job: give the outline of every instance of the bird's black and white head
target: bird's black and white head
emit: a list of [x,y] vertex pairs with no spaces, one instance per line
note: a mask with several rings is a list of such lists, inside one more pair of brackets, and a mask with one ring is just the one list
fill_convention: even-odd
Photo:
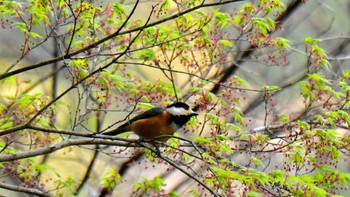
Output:
[[180,128],[186,124],[191,118],[192,116],[196,116],[199,114],[195,112],[185,103],[181,102],[177,102],[167,106],[166,110],[171,116],[171,123],[172,125],[175,129],[176,130]]

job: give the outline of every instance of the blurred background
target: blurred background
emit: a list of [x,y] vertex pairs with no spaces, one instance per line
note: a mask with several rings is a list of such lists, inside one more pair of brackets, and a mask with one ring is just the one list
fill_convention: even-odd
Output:
[[[331,81],[336,80],[343,71],[350,68],[350,0],[325,0],[283,1],[285,10],[278,13],[272,12],[267,15],[277,21],[276,29],[271,33],[271,37],[281,37],[290,41],[290,46],[284,53],[268,47],[256,47],[249,39],[249,35],[242,35],[233,26],[213,27],[212,38],[224,39],[232,42],[232,47],[224,47],[218,51],[225,60],[206,63],[206,57],[211,54],[209,50],[197,48],[193,52],[198,59],[189,57],[189,62],[199,61],[200,66],[188,69],[180,59],[173,60],[172,69],[188,72],[192,72],[217,83],[207,83],[201,86],[203,90],[217,95],[225,94],[222,89],[216,85],[219,83],[228,83],[236,76],[248,82],[246,91],[232,90],[233,99],[239,100],[239,107],[247,124],[243,131],[258,129],[262,126],[272,124],[278,120],[277,114],[287,114],[291,117],[298,118],[305,108],[305,101],[300,95],[299,82],[306,79],[309,69],[319,69],[310,67],[310,58],[303,38],[308,37],[319,39],[318,45],[326,51],[331,65],[319,71]],[[128,149],[102,145],[92,145],[88,146],[72,146],[40,157],[41,162],[47,164],[50,169],[41,174],[41,179],[49,181],[58,174],[63,181],[70,178],[79,180],[88,179],[77,196],[99,196],[101,176],[114,167],[123,170],[123,182],[116,187],[112,196],[131,196],[134,181],[142,181],[144,177],[162,176],[167,182],[165,190],[170,191],[174,190],[181,194],[198,187],[196,183],[180,172],[169,168],[168,164],[155,164],[143,158],[138,158],[138,152],[133,149]],[[124,95],[131,93],[117,88],[100,91],[97,86],[88,90],[78,86],[58,100],[64,104],[56,104],[55,113],[47,124],[59,129],[93,133],[110,129],[116,121],[122,121],[132,110],[135,99]],[[0,73],[9,72],[65,55],[63,41],[69,22],[48,30],[49,25],[37,25],[33,27],[40,35],[51,35],[44,39],[26,39],[25,35],[15,25],[24,19],[18,18],[7,18],[1,17],[2,28],[0,32]],[[69,66],[69,62],[62,61],[17,74],[17,81],[5,87],[1,85],[2,97],[0,102],[5,105],[10,103],[8,98],[15,97],[19,94],[34,94],[39,93],[55,98],[74,84],[74,68]],[[154,67],[143,66],[138,65],[124,65],[120,63],[121,67],[125,66],[125,71],[135,76],[135,84],[143,84],[142,80],[159,84],[163,81],[170,82],[169,77],[164,70]],[[201,79],[178,73],[173,76],[180,91],[178,96],[194,107],[201,104],[192,92],[193,84],[199,84]],[[115,40],[114,46],[99,46],[76,56],[87,57],[95,52],[108,55],[89,59],[88,73],[108,63],[109,53],[119,53],[117,47],[122,41]],[[258,6],[259,1],[242,1],[223,5],[206,7],[199,9],[204,13],[212,14],[213,8],[233,16],[248,2]],[[134,21],[147,19],[153,6],[164,1],[141,1],[131,19]],[[266,115],[266,92],[260,90],[266,86],[278,86],[283,88],[273,95],[270,105],[274,109]],[[150,95],[152,106],[162,106],[175,100],[171,95],[160,96],[155,93]],[[64,13],[53,12],[47,16],[53,26],[64,18]],[[181,1],[170,1],[169,15],[181,11]],[[98,35],[104,31],[108,36],[108,28],[103,31],[90,30],[91,43],[106,35]],[[232,160],[243,165],[247,162],[249,155],[233,155]],[[116,1],[90,1],[105,10]],[[136,1],[119,1],[124,7],[126,13],[130,13]],[[0,189],[1,194],[7,196],[24,196],[24,194]],[[272,163],[282,163],[284,158],[277,154],[271,154]],[[154,53],[158,59],[166,59],[165,52],[158,48]],[[198,133],[183,133],[192,129],[188,126],[179,135],[190,138]],[[339,166],[340,170],[349,172],[349,162],[344,161]],[[109,92],[112,98],[108,105],[95,98],[107,98]],[[7,183],[20,184],[14,179],[5,177]],[[134,57],[127,57],[120,62],[132,61]],[[161,20],[161,16],[151,18],[151,22]],[[202,113],[196,121],[201,122],[205,118]],[[21,50],[27,46],[34,47],[29,51]],[[229,115],[226,122],[236,122]],[[200,166],[194,166],[194,170],[200,171]],[[174,20],[169,20],[169,26],[174,24]],[[76,39],[85,40],[77,34]],[[146,109],[137,108],[137,113]],[[342,195],[347,197],[348,193],[343,191]],[[273,164],[268,167],[274,169]],[[17,1],[26,4],[29,2]],[[109,71],[114,72],[115,67]],[[205,1],[211,3],[217,1]],[[131,88],[137,89],[137,85]]]

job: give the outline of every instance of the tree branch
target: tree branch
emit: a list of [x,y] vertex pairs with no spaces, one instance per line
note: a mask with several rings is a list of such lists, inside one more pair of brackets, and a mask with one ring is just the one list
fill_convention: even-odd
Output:
[[131,140],[129,139],[106,136],[107,137],[101,136],[98,137],[100,138],[86,138],[82,139],[68,140],[45,147],[40,148],[32,150],[22,151],[24,152],[5,154],[0,156],[0,162],[12,161],[26,158],[33,157],[45,154],[48,154],[69,146],[86,145],[100,144],[107,145],[117,146],[132,147],[131,145],[137,143],[137,140]]
[[1,181],[0,182],[0,188],[6,189],[9,190],[18,192],[25,193],[42,197],[51,197],[54,196],[50,194],[46,191],[44,191],[37,189],[24,187],[16,185],[7,184]]

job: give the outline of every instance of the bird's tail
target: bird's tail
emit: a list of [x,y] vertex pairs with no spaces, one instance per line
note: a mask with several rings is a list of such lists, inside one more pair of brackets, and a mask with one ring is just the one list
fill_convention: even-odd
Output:
[[102,135],[115,136],[128,131],[127,128],[129,124],[127,123],[124,124],[117,128],[113,130],[101,133]]

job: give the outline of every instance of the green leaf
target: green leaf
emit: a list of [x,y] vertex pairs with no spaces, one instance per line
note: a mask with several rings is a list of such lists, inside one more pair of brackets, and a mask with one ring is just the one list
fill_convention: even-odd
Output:
[[210,100],[208,101],[213,101],[217,100],[217,95],[213,94],[215,93],[210,92],[206,95],[206,99]]
[[190,190],[189,193],[194,197],[199,197],[200,195],[199,191],[198,191],[194,189],[192,190]]
[[13,1],[0,1],[0,13],[1,13],[3,18],[6,19],[8,15],[9,16],[13,16],[17,15],[17,11],[18,12],[22,14],[20,10],[21,10],[22,6],[23,5],[19,2]]
[[148,110],[154,107],[151,103],[148,103],[140,102],[136,104],[139,106],[137,107],[141,107],[140,108]]
[[219,40],[218,43],[223,46],[226,47],[233,47],[233,43],[228,40]]
[[212,166],[211,169],[215,172],[217,177],[223,178],[227,178],[239,180],[243,180],[242,176],[237,172],[228,170],[229,169],[224,169],[214,166]]
[[259,2],[259,6],[260,10],[262,9],[266,11],[268,15],[271,11],[273,11],[279,13],[284,10],[285,6],[281,1],[282,0],[271,0],[267,1],[261,0]]
[[244,196],[249,197],[262,197],[265,195],[252,191],[248,191],[246,195]]
[[153,50],[148,48],[146,49],[144,49],[135,53],[138,59],[146,61],[150,61],[154,59],[155,58],[155,54]]
[[325,50],[322,48],[316,45],[312,45],[310,48],[310,51],[318,55],[319,55],[324,58],[327,58],[327,54]]
[[16,22],[15,24],[16,28],[18,28],[21,32],[26,33],[28,33],[27,24],[23,22]]
[[337,159],[340,157],[339,150],[338,151],[337,147],[332,146],[331,149],[331,154],[330,154],[332,158]]
[[30,34],[34,39],[41,38],[42,38],[41,35],[35,32],[30,32]]
[[120,175],[119,174],[117,169],[116,168],[108,167],[105,171],[100,182],[101,182],[102,187],[108,189],[110,191],[114,189],[121,181],[122,180]]
[[199,136],[195,136],[194,139],[194,141],[198,142],[199,144],[212,143],[212,139]]
[[123,19],[126,15],[125,9],[123,4],[119,3],[114,3],[112,7],[112,11],[114,15],[117,15],[115,16],[119,19]]
[[14,126],[13,119],[12,117],[5,117],[7,118],[0,119],[0,129],[6,129],[10,128]]
[[278,117],[280,122],[282,123],[286,123],[290,121],[290,119],[289,115],[283,114],[279,114]]
[[303,39],[303,43],[304,42],[308,44],[313,45],[319,42],[320,40],[319,39],[315,39],[310,37],[307,37]]
[[314,118],[315,120],[318,124],[322,124],[322,126],[325,122],[324,118],[322,117],[324,116],[317,114],[319,115],[315,115]]
[[153,184],[153,189],[157,192],[161,191],[162,186],[166,185],[165,184],[164,179],[160,177],[159,178],[158,176],[154,178],[153,182],[152,186]]
[[219,142],[220,141],[230,140],[230,138],[224,135],[217,135],[216,138]]
[[170,197],[181,197],[181,195],[179,195],[175,192],[173,191],[172,190],[169,194]]
[[243,131],[240,127],[234,124],[230,123],[226,123],[225,126],[229,129],[235,131],[233,132],[237,132],[242,133]]
[[254,17],[253,19],[252,17],[253,23],[253,25],[260,30],[260,31],[264,36],[268,34],[269,32],[274,31],[275,27],[275,23],[273,21],[273,23],[269,20],[265,18]]
[[140,190],[142,188],[143,184],[140,182],[134,182],[134,189],[136,190]]
[[166,12],[170,7],[170,1],[169,0],[165,0],[165,2],[164,0],[159,9],[159,13],[162,12]]
[[264,85],[263,90],[270,91],[277,91],[282,89],[278,86],[265,86]]
[[206,114],[207,118],[210,120],[210,124],[213,125],[220,125],[221,123],[220,124],[220,120],[219,116],[216,115],[211,113],[207,113],[209,114]]
[[234,80],[240,85],[246,85],[249,83],[247,81],[236,75],[235,77],[234,75]]
[[327,68],[331,65],[329,61],[325,59],[322,59],[321,62],[322,65]]
[[275,46],[276,44],[279,48],[286,49],[290,49],[291,47],[291,43],[292,43],[291,41],[284,38],[278,37],[274,39],[276,40],[275,42]]
[[342,80],[343,81],[339,81],[338,83],[339,85],[342,89],[342,91],[347,92],[345,91],[350,91],[350,87],[348,83]]
[[287,177],[286,176],[286,171],[280,170],[276,170],[271,172],[268,174],[272,177],[271,179],[273,184],[279,184],[283,185],[285,182]]
[[350,173],[342,173],[338,174],[340,175],[340,180],[344,187],[346,185],[350,182]]
[[110,85],[109,87],[109,81],[105,78],[109,76],[108,75],[104,76],[102,74],[99,78],[100,80],[101,86],[102,84],[105,88],[109,89]]
[[236,122],[240,123],[240,125],[245,126],[245,124],[243,118],[243,114],[239,108],[235,107],[234,106],[234,111],[233,115],[234,113],[234,118]]
[[89,72],[85,69],[81,69],[79,73],[80,80],[81,79],[86,78],[89,74]]
[[65,189],[66,189],[72,193],[76,191],[76,186],[78,183],[78,181],[77,181],[70,176],[69,176],[62,182],[60,182],[64,185]]
[[264,163],[259,159],[253,156],[250,158],[251,161],[260,166],[264,166]]
[[300,128],[302,130],[309,130],[311,128],[309,124],[308,123],[304,121],[299,120],[298,119],[297,124]]
[[5,105],[1,103],[0,104],[0,114],[3,114],[4,113],[6,109],[6,105]]
[[229,25],[230,20],[230,16],[228,14],[220,12],[218,9],[213,9],[213,13],[219,25],[221,25],[221,29],[222,28]]
[[195,129],[197,124],[197,120],[196,116],[192,116],[188,123],[186,124],[191,125],[189,126],[193,129]]

